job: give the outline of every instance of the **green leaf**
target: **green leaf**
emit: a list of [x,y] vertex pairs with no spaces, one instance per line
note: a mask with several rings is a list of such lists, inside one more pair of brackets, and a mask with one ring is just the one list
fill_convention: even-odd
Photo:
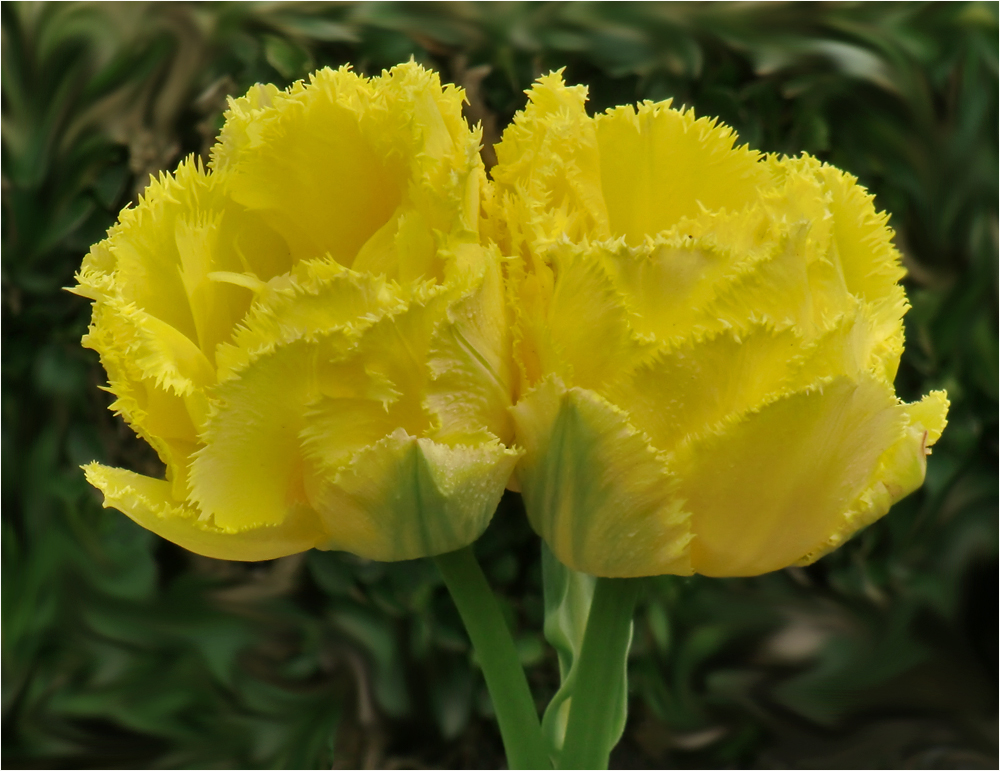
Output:
[[[544,631],[545,638],[558,654],[561,686],[547,706],[542,720],[542,730],[553,752],[556,757],[563,748],[575,686],[580,673],[578,665],[589,618],[596,582],[593,576],[571,570],[560,563],[544,542],[541,546],[545,610]],[[621,693],[617,698],[618,709],[613,713],[613,727],[609,732],[616,744],[624,732],[627,715],[627,658],[618,664],[622,668]],[[632,633],[630,626],[629,639]]]

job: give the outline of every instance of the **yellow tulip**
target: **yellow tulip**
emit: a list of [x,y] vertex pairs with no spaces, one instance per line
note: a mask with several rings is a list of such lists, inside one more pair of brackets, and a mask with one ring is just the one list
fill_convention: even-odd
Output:
[[488,523],[519,454],[511,448],[511,366],[499,253],[479,242],[480,201],[486,178],[479,155],[480,133],[470,130],[461,113],[462,92],[412,62],[367,80],[348,70],[322,70],[285,91],[261,85],[232,102],[208,171],[192,159],[150,184],[137,207],[128,210],[83,262],[75,291],[94,300],[92,324],[83,344],[99,352],[116,399],[112,406],[156,451],[166,467],[166,480],[95,464],[85,467],[88,480],[104,494],[105,506],[118,508],[141,525],[197,553],[226,559],[263,560],[315,548],[346,550],[376,560],[399,560],[451,551],[473,542]]
[[564,565],[599,576],[622,577],[670,573],[741,577],[811,563],[880,516],[924,481],[925,457],[945,426],[948,401],[940,390],[911,405],[896,398],[893,382],[903,346],[904,273],[886,220],[854,178],[811,157],[779,158],[737,146],[731,129],[660,102],[617,108],[592,118],[585,113],[586,88],[565,86],[557,73],[540,79],[498,146],[490,208],[491,235],[512,261],[507,282],[515,316],[514,357],[521,372],[514,435],[526,453],[514,472],[532,524]]

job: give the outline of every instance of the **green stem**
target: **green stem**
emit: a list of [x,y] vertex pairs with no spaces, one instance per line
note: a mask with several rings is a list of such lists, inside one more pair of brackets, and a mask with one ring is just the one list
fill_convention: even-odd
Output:
[[622,663],[625,659],[630,641],[630,626],[639,585],[638,579],[620,579],[598,578],[581,650],[576,682],[572,697],[564,744],[559,759],[559,769],[606,769],[614,740],[616,699],[624,697],[621,682],[623,674]]
[[434,560],[457,607],[479,659],[497,717],[509,767],[513,769],[551,769],[551,762],[540,729],[538,714],[509,629],[494,595],[470,547],[438,556]]

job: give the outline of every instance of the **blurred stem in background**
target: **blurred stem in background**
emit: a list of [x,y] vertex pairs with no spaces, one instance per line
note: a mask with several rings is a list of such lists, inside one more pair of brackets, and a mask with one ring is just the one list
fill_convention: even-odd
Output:
[[[909,274],[906,353],[896,383],[902,399],[945,386],[952,399],[949,429],[930,457],[926,487],[837,553],[808,568],[743,581],[661,578],[649,581],[638,603],[629,665],[630,721],[610,763],[684,766],[996,767],[996,628],[983,609],[997,603],[997,6],[993,3],[546,3],[162,4],[6,3],[2,4],[2,429],[4,762],[9,765],[135,767],[475,766],[503,762],[495,719],[457,614],[435,569],[425,562],[378,565],[320,552],[260,565],[219,563],[186,555],[98,505],[77,466],[93,459],[156,474],[159,464],[106,409],[99,365],[80,345],[88,304],[63,292],[85,253],[149,179],[188,153],[203,154],[220,126],[226,99],[258,81],[286,84],[320,66],[348,63],[368,74],[413,57],[467,89],[469,120],[483,122],[485,159],[536,75],[565,65],[567,82],[589,84],[592,108],[670,97],[736,127],[742,141],[767,152],[809,152],[857,175],[891,216]],[[558,667],[539,634],[546,609],[537,546],[513,494],[475,548],[534,691],[545,699],[559,689]]]

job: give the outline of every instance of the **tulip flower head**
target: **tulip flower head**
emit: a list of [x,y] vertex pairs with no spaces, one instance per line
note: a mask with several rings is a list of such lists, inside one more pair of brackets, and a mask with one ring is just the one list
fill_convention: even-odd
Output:
[[493,237],[512,261],[508,287],[515,316],[514,355],[519,371],[516,440],[526,451],[514,474],[533,526],[566,566],[599,576],[622,577],[662,574],[751,575],[812,562],[882,515],[924,481],[925,457],[945,426],[948,400],[937,390],[915,404],[902,403],[892,387],[903,346],[903,271],[885,217],[853,177],[809,157],[775,157],[737,146],[731,129],[663,102],[616,108],[592,118],[585,112],[586,88],[565,86],[558,73],[540,79],[498,147],[489,219]]
[[347,550],[372,559],[399,560],[451,551],[471,543],[487,525],[519,454],[511,448],[509,343],[499,254],[479,244],[480,195],[485,181],[477,132],[470,130],[461,113],[462,92],[411,62],[369,80],[344,69],[322,70],[287,90],[258,85],[232,103],[208,170],[192,159],[150,184],[137,207],[128,210],[83,262],[75,291],[94,300],[92,324],[83,344],[99,352],[115,399],[113,407],[156,451],[166,467],[166,480],[92,463],[85,470],[106,501],[143,526],[197,553],[228,559],[268,559],[316,547]]

